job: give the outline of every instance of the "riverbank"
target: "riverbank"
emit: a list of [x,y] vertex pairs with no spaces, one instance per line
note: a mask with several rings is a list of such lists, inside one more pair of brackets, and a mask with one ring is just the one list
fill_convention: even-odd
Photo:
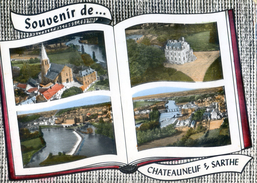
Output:
[[83,137],[82,139],[82,137],[78,132],[74,131],[73,132],[77,138],[78,140],[77,141],[70,152],[65,154],[70,155],[74,155],[77,150],[80,146],[82,142]]

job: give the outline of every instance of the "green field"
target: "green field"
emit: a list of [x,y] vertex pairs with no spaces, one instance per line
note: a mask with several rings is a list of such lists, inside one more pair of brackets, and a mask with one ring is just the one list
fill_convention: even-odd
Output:
[[40,166],[46,166],[59,164],[69,162],[78,160],[86,158],[86,156],[82,156],[78,155],[77,156],[65,155],[61,154],[59,155],[49,155],[47,159],[40,163]]
[[218,80],[223,78],[222,68],[221,61],[221,57],[220,57],[216,59],[211,65],[206,72],[204,77],[203,81],[209,81]]
[[193,50],[194,51],[212,51],[219,50],[219,44],[211,43],[209,42],[210,38],[210,31],[205,31],[207,32],[201,32],[193,34],[192,34],[185,36],[185,41],[187,41],[190,45],[190,46]]
[[136,108],[150,106],[158,102],[154,101],[134,101],[133,103],[133,107]]
[[28,140],[21,142],[21,146],[24,147],[25,147],[26,150],[23,150],[26,152],[22,152],[23,164],[24,165],[28,164],[30,161],[33,155],[42,148],[44,147],[44,145],[40,139],[41,138],[37,138],[29,140]]
[[67,51],[69,52],[56,53],[52,53],[48,54],[48,56],[50,60],[50,62],[58,64],[68,64],[72,62],[72,60],[76,61],[80,61],[83,62],[81,57],[79,53],[80,52],[74,51]]
[[200,138],[204,136],[204,132],[199,132],[201,133],[197,133],[190,136],[191,139],[195,140]]

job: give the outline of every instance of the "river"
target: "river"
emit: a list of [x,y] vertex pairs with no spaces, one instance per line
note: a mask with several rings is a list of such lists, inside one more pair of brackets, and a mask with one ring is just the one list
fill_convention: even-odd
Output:
[[129,39],[137,40],[141,38],[142,36],[143,38],[143,35],[133,34],[129,35],[126,36],[127,41]]
[[[40,162],[44,161],[48,156],[50,152],[54,155],[58,155],[58,152],[63,152],[68,153],[72,151],[74,147],[74,144],[79,140],[75,133],[71,130],[64,128],[50,128],[46,129],[42,129],[43,134],[44,134],[43,138],[45,139],[46,143],[46,147],[44,148],[39,152],[34,155],[31,161],[26,167],[38,167]],[[80,145],[77,151],[75,151],[75,155],[84,155],[88,157],[107,154],[116,154],[116,148],[115,141],[107,137],[101,135],[95,134],[82,134],[82,140]]]
[[98,61],[98,62],[102,63],[106,63],[106,58],[103,54],[102,50],[101,49],[98,45],[88,44],[81,43],[79,42],[80,38],[81,37],[74,37],[76,38],[66,43],[66,45],[72,44],[78,46],[78,51],[81,52],[81,46],[85,47],[84,48],[85,53],[89,54],[91,57],[92,59],[93,57],[93,52],[95,52],[95,56]]

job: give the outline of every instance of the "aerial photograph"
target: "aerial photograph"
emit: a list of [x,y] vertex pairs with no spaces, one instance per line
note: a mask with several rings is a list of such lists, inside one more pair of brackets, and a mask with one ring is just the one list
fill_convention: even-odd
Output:
[[[81,99],[78,101],[73,101],[65,105],[53,107],[56,109],[49,108],[44,110],[33,111],[33,113],[21,114],[17,114],[23,162],[23,166],[26,168],[31,167],[36,167],[52,165],[74,161],[100,155],[111,154],[117,154],[116,149],[114,129],[111,102],[106,102],[86,105],[87,103],[87,99]],[[84,105],[73,105],[80,102],[84,103]],[[63,106],[75,106],[73,107],[63,108]]]
[[174,88],[174,92],[163,93],[138,96],[133,98],[135,126],[137,137],[138,151],[158,147],[170,147],[174,146],[179,147],[207,147],[222,146],[231,144],[227,108],[225,95],[225,91],[223,87],[215,87],[217,88],[195,89],[182,89]]
[[168,81],[201,82],[217,80],[223,79],[219,42],[217,27],[217,23],[193,24],[174,24],[152,23],[145,24],[142,24],[127,28],[126,32],[127,48],[131,82],[131,86],[135,86],[143,83],[159,81]]
[[99,31],[93,31],[89,32],[84,32],[59,38],[30,46],[10,49],[12,72],[14,88],[15,101],[16,105],[21,105],[37,103],[61,99],[85,92],[100,90],[109,90],[109,82],[107,70],[104,36],[103,32]]

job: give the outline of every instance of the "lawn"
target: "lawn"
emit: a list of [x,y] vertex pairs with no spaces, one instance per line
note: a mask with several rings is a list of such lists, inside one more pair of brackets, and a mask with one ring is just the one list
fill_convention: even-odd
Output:
[[194,51],[210,51],[219,50],[219,45],[214,43],[211,43],[209,42],[210,38],[210,31],[204,31],[206,32],[202,32],[189,35],[185,36],[185,41],[187,41],[190,45],[190,46],[193,50]]
[[21,142],[21,145],[23,145],[27,147],[39,148],[40,147],[41,149],[42,144],[40,138],[36,138],[34,139],[28,140]]
[[203,81],[207,81],[218,80],[223,78],[222,68],[221,61],[221,57],[220,57],[216,59],[210,66],[207,70],[204,77]]
[[197,133],[190,136],[191,139],[195,140],[200,138],[204,136],[204,132],[199,132],[201,133]]
[[45,166],[58,164],[68,162],[74,161],[86,158],[86,156],[82,156],[78,155],[77,156],[65,155],[61,154],[63,155],[55,155],[53,156],[49,155],[47,159],[40,163],[40,166]]
[[40,138],[36,138],[34,139],[33,139],[21,142],[21,145],[26,147],[27,148],[32,150],[29,151],[24,153],[23,151],[22,155],[23,161],[23,165],[25,165],[29,163],[33,155],[39,150],[44,147],[44,146],[41,141]]
[[67,51],[69,52],[57,53],[52,53],[48,54],[48,56],[50,60],[50,62],[58,64],[69,64],[71,60],[78,60],[82,62],[83,62],[81,57],[79,53],[80,52],[72,51]]
[[166,68],[162,65],[163,66],[152,68],[148,68],[145,73],[137,77],[133,77],[131,74],[131,85],[134,86],[143,83],[159,81],[182,81],[193,82],[193,79],[188,76],[180,71],[175,70],[177,69],[170,68]]
[[150,106],[156,103],[155,101],[134,101],[133,103],[133,107],[136,108]]

